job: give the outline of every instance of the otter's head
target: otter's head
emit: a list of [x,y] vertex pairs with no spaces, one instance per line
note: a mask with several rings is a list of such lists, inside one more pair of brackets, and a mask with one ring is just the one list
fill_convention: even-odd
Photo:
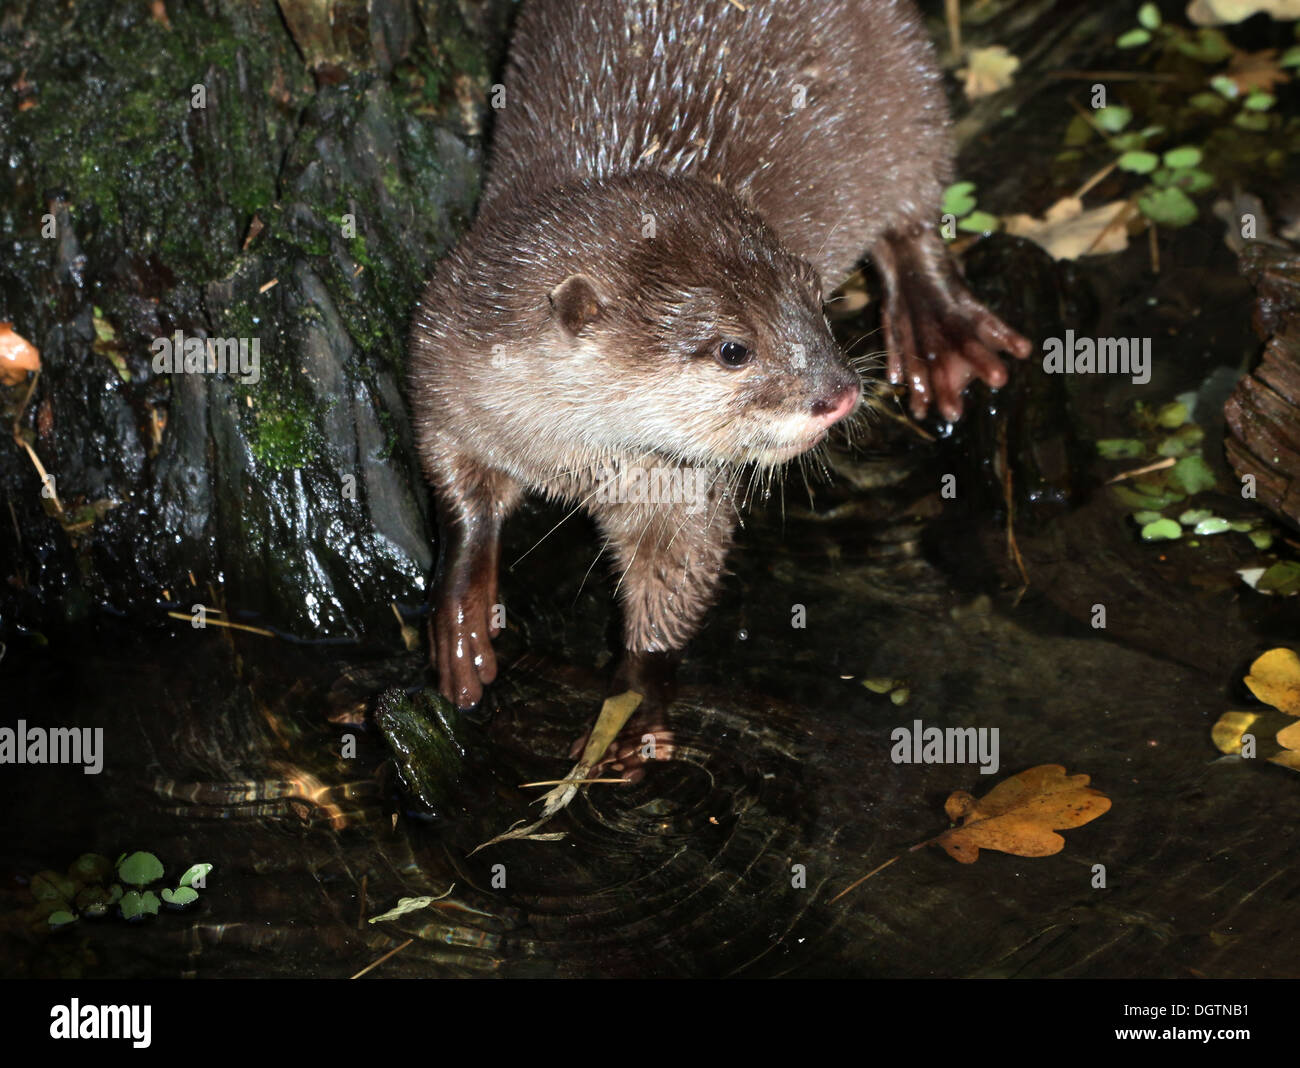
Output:
[[558,213],[567,232],[561,247],[579,254],[557,256],[549,289],[550,355],[571,360],[572,380],[584,382],[598,411],[585,432],[591,443],[615,449],[645,449],[686,461],[778,465],[822,442],[831,426],[854,411],[862,392],[857,374],[845,364],[822,311],[822,281],[809,263],[787,251],[761,218],[720,187],[697,181],[646,173],[582,186],[568,193],[569,211]]

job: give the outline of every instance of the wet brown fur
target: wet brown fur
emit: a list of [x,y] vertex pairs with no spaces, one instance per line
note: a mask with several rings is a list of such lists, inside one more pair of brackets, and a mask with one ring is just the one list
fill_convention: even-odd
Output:
[[[950,171],[946,110],[930,46],[909,4],[866,0],[750,0],[742,7],[718,0],[530,0],[519,14],[483,201],[472,229],[436,272],[417,310],[412,331],[411,392],[420,455],[436,490],[445,538],[431,634],[444,692],[464,706],[476,702],[497,671],[491,645],[500,526],[526,489],[589,509],[608,542],[617,578],[627,654],[634,662],[683,648],[714,596],[734,530],[744,465],[774,466],[820,440],[817,418],[857,391],[857,382],[832,341],[820,302],[866,252],[885,275],[891,370],[927,405],[933,391],[948,405],[973,373],[992,381],[1005,372],[990,350],[1023,342],[966,294],[936,235],[938,204]],[[605,475],[637,467],[689,467],[707,493],[689,504],[602,499]],[[721,342],[740,338],[755,357],[739,371],[716,359]]]

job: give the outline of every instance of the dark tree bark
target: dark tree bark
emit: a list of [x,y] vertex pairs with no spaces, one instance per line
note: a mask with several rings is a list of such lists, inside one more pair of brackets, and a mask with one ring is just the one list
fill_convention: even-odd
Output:
[[[0,445],[0,482],[6,502],[0,536],[0,623],[45,629],[99,605],[149,618],[216,598],[306,636],[347,635],[393,625],[389,601],[419,602],[431,563],[429,514],[405,416],[403,347],[409,310],[432,264],[464,227],[476,196],[488,89],[500,59],[509,0],[259,0],[203,0],[199,3],[19,0],[0,17],[0,316],[41,349],[44,372],[24,408],[25,384],[0,389],[6,425],[14,422],[54,480],[46,495],[32,459],[6,432]],[[259,376],[157,372],[155,347],[179,330],[184,338],[241,340],[260,356]]]

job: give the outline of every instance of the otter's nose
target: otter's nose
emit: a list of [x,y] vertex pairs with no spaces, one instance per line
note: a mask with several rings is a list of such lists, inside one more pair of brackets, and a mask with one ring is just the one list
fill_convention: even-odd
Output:
[[855,383],[841,388],[828,399],[816,399],[812,405],[812,413],[815,423],[825,428],[830,427],[853,411],[861,394],[860,386]]

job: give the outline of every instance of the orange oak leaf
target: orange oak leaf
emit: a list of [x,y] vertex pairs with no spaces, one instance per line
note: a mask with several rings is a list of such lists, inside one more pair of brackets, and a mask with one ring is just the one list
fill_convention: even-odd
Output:
[[1112,801],[1098,790],[1087,786],[1090,777],[1084,773],[1068,776],[1062,765],[1039,765],[1001,782],[980,800],[965,791],[955,791],[945,802],[945,810],[951,819],[962,823],[933,839],[951,856],[962,863],[974,863],[982,847],[1025,857],[1049,856],[1063,850],[1066,840],[1054,830],[1078,827],[1107,812]]

